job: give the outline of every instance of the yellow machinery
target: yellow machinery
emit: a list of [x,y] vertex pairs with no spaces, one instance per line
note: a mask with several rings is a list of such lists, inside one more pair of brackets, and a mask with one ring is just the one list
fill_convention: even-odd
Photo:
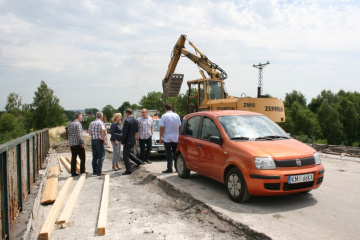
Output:
[[[228,77],[224,70],[214,63],[209,60],[190,40],[189,43],[199,55],[199,56],[187,51],[185,47],[186,35],[181,35],[174,47],[166,75],[162,82],[164,97],[178,97],[183,80],[183,74],[174,74],[175,69],[180,58],[181,54],[187,57],[201,68],[200,73],[203,78],[195,80],[188,81],[189,93],[192,88],[197,88],[197,95],[193,97],[197,98],[197,103],[195,106],[191,106],[190,101],[191,95],[188,96],[188,112],[211,110],[240,110],[257,112],[265,115],[275,122],[285,122],[285,117],[284,104],[280,99],[274,98],[267,98],[263,96],[256,98],[244,97],[246,96],[239,97],[229,96],[226,91],[224,81]],[[209,77],[206,77],[204,72],[205,70]]]

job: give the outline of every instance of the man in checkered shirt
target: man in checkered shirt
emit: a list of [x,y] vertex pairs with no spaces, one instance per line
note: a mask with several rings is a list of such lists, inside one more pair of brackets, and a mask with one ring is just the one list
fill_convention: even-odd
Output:
[[106,129],[105,125],[102,120],[103,116],[103,112],[97,112],[96,115],[96,120],[92,121],[89,126],[88,131],[89,129],[89,134],[92,140],[92,151],[93,157],[92,162],[93,174],[99,176],[104,175],[106,174],[102,172],[102,166],[105,154],[105,146],[104,148],[105,141]]
[[76,173],[77,156],[79,156],[80,160],[81,160],[80,165],[80,173],[86,173],[85,170],[85,152],[84,141],[82,135],[83,131],[81,123],[82,119],[82,114],[77,112],[75,120],[68,126],[68,135],[69,143],[72,155],[71,160],[71,172],[72,176],[76,176],[80,175]]
[[[153,119],[148,116],[147,108],[146,110],[145,108],[141,110],[141,115],[142,116],[137,119],[139,124],[138,125],[139,130],[136,134],[136,137],[139,142],[140,146],[140,157],[141,161],[148,163],[151,163],[149,159],[151,148],[152,150],[152,136],[154,129],[153,123]],[[145,150],[145,144],[146,146],[146,153]]]

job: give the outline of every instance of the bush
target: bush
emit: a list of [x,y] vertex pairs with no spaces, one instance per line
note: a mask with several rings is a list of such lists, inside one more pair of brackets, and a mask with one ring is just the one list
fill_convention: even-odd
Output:
[[319,139],[315,141],[315,143],[320,144],[328,144],[328,143],[327,139]]
[[5,113],[0,116],[0,144],[2,144],[22,136],[26,135],[26,131],[22,123],[17,120],[17,118],[13,115],[9,113]]

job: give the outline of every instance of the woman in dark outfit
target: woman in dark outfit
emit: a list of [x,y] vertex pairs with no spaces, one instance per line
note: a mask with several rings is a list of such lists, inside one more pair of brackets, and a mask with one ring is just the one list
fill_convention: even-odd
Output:
[[119,165],[120,156],[121,146],[122,128],[121,124],[121,120],[122,116],[121,113],[116,113],[113,118],[113,122],[110,127],[111,138],[110,139],[113,149],[113,158],[112,165],[113,163],[112,169],[115,171],[117,171],[121,169]]

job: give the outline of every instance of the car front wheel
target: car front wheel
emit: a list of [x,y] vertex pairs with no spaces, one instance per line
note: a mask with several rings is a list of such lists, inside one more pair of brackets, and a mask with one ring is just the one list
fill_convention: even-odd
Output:
[[226,189],[230,198],[235,202],[243,203],[249,200],[250,196],[248,192],[247,186],[244,178],[241,172],[238,168],[234,167],[233,167],[227,173],[225,181]]
[[185,161],[182,155],[180,154],[179,154],[176,159],[176,169],[177,167],[178,176],[181,178],[188,178],[190,174],[190,170],[186,167]]

